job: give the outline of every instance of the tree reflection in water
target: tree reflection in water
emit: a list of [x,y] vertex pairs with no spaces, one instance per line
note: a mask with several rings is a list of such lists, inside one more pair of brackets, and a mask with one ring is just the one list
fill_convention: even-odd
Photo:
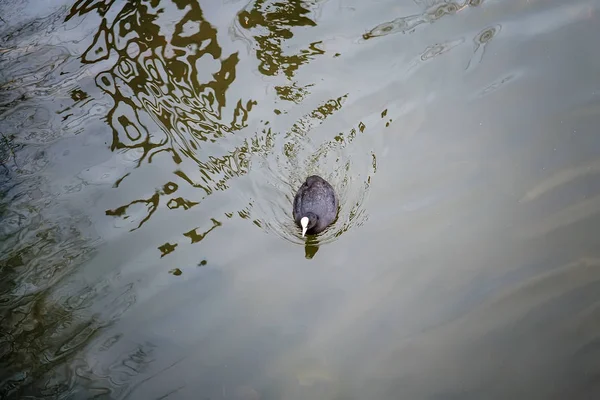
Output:
[[[113,10],[114,2],[77,1],[66,20],[95,11],[103,18],[92,43],[81,58],[84,63],[105,63],[111,67],[96,75],[96,85],[111,97],[114,104],[105,117],[113,132],[112,151],[138,151],[137,167],[150,163],[158,153],[168,153],[175,165],[172,179],[148,197],[143,197],[106,211],[106,215],[124,219],[132,219],[131,208],[143,208],[145,216],[137,218],[131,230],[139,229],[158,212],[178,209],[189,210],[214,192],[229,189],[228,180],[249,173],[251,156],[267,155],[273,150],[275,133],[269,127],[245,139],[231,140],[232,136],[247,127],[249,115],[257,102],[251,99],[233,99],[227,94],[235,80],[239,59],[237,53],[225,54],[218,41],[216,28],[207,21],[197,1],[178,1],[171,3],[134,1],[125,3],[119,11]],[[256,32],[254,36],[260,72],[266,75],[284,74],[290,82],[298,68],[323,52],[316,42],[296,54],[284,55],[282,50],[283,42],[293,36],[291,28],[299,26],[316,26],[315,22],[309,18],[311,3],[298,1],[285,3],[257,1],[238,14],[238,24],[251,33],[258,27],[266,28],[267,34]],[[293,125],[287,135],[288,141],[284,146],[286,158],[292,160],[297,152],[298,141],[308,130],[341,108],[345,96],[324,103]],[[232,149],[218,156],[207,153],[202,147],[207,143],[218,143],[223,146],[237,143]],[[300,100],[294,81],[288,86],[276,87],[282,98]],[[200,194],[190,200],[176,194],[182,185],[200,190]],[[182,234],[197,243],[218,226],[219,222],[202,234],[196,234],[197,228]],[[140,185],[135,179],[135,172],[128,172],[116,181],[116,188],[132,180],[131,185]],[[169,6],[169,16],[178,15],[179,19],[169,26],[160,19]],[[322,148],[321,152],[339,142],[340,136]],[[162,256],[175,250],[175,245],[166,243],[168,252],[162,251]],[[256,226],[269,226],[255,219]],[[208,69],[216,72],[207,74]]]
[[[0,295],[3,329],[0,345],[3,369],[0,396],[44,396],[102,394],[118,397],[129,390],[135,376],[142,374],[153,358],[153,343],[143,343],[127,348],[118,334],[99,343],[93,341],[136,302],[132,282],[114,282],[115,276],[73,278],[73,272],[93,261],[102,235],[94,230],[103,224],[86,214],[95,206],[87,203],[97,191],[86,191],[86,185],[106,185],[123,194],[117,204],[102,209],[109,218],[130,223],[135,231],[165,212],[196,209],[209,195],[230,189],[231,179],[249,174],[252,160],[274,164],[282,170],[298,169],[301,163],[316,165],[333,158],[342,191],[348,186],[349,157],[337,154],[365,130],[365,124],[353,121],[353,128],[326,138],[307,158],[300,153],[308,141],[307,134],[343,108],[349,94],[341,93],[319,99],[286,128],[275,129],[273,121],[250,124],[258,106],[256,99],[233,97],[240,59],[236,52],[225,52],[218,41],[217,30],[206,18],[197,1],[151,1],[77,0],[63,22],[64,9],[5,37],[8,41],[35,29],[57,30],[63,23],[77,26],[89,15],[100,16],[91,44],[78,58],[67,45],[18,49],[36,60],[14,58],[2,72],[26,81],[4,86],[2,109],[15,109],[3,115],[3,124],[20,132],[1,132],[0,161],[3,165],[0,197],[3,215],[2,247],[9,250],[0,259],[3,280]],[[294,77],[299,68],[324,53],[319,42],[309,43],[294,54],[283,50],[295,27],[316,27],[312,16],[318,4],[311,1],[269,2],[257,1],[238,13],[234,25],[250,36],[259,71],[266,77],[282,77],[273,94],[286,102],[272,115],[272,104],[265,104],[273,118],[289,119],[284,105],[294,106],[310,94],[312,84],[302,85]],[[112,131],[110,163],[76,172],[57,188],[42,172],[50,156],[36,149],[62,138],[79,135],[88,138],[107,127]],[[288,238],[296,233],[284,232],[282,226],[293,226],[287,207],[279,220],[270,213],[269,205],[249,196],[246,204],[183,229],[179,237],[154,247],[158,257],[165,257],[186,244],[198,244],[233,217],[247,220],[260,229],[274,231]],[[168,175],[148,181],[140,177],[159,157],[173,168]],[[107,366],[78,357],[87,345],[86,353],[98,355],[109,349],[120,357]],[[361,215],[360,204],[350,200],[337,236]],[[72,195],[85,204],[75,211],[65,207]],[[305,252],[311,258],[318,249],[318,241],[312,240]],[[84,86],[86,75],[92,74],[97,88]],[[286,180],[284,200],[296,182]],[[19,65],[30,63],[30,69],[18,75]],[[16,121],[36,122],[24,129]],[[31,93],[44,93],[44,99],[34,99]],[[174,268],[171,273],[178,275],[182,270]]]

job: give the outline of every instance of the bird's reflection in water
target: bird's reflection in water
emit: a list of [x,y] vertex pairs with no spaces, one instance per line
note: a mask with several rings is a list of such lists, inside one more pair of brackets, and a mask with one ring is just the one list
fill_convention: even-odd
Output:
[[319,242],[316,237],[312,236],[308,236],[306,240],[305,249],[305,258],[308,259],[312,259],[318,251],[319,249]]

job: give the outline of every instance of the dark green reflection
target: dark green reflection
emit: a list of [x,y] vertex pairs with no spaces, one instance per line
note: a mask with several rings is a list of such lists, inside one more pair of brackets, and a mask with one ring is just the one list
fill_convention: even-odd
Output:
[[[187,210],[199,204],[201,199],[216,191],[228,189],[227,180],[248,172],[248,154],[261,140],[247,141],[223,156],[216,157],[201,152],[202,142],[214,142],[247,126],[249,114],[256,101],[228,98],[227,93],[236,78],[236,70],[239,60],[237,53],[224,54],[217,37],[217,29],[205,19],[202,10],[196,1],[177,0],[172,2],[157,2],[130,1],[125,3],[77,1],[73,6],[66,20],[95,11],[102,19],[93,41],[82,57],[82,62],[89,64],[115,58],[110,68],[98,74],[96,80],[98,87],[114,101],[106,119],[113,132],[112,150],[136,151],[139,155],[137,166],[141,166],[160,153],[169,154],[175,165],[173,179],[160,185],[163,189],[155,192],[152,196],[134,199],[126,204],[106,211],[107,215],[127,219],[132,206],[145,206],[146,214],[137,221],[132,230],[138,229],[148,221],[159,208],[161,203],[166,203],[169,210],[178,209]],[[158,22],[159,16],[168,10],[173,15],[179,15],[172,32],[165,32]],[[188,199],[176,195],[182,184],[202,190],[198,198]],[[129,172],[115,182],[115,189],[125,184],[138,185],[134,173]],[[183,170],[183,158],[193,160],[199,171]],[[211,64],[216,71],[203,80],[204,73],[197,66]],[[200,175],[203,179],[195,181],[188,177]],[[84,93],[75,92],[71,95],[79,99]],[[200,64],[199,59],[209,60]]]
[[315,256],[319,249],[319,243],[316,237],[307,237],[305,245],[305,258],[307,259],[311,259]]
[[[0,398],[52,398],[71,389],[69,379],[50,379],[61,377],[60,367],[69,359],[78,354],[101,329],[109,324],[129,307],[131,300],[126,290],[121,298],[108,303],[105,311],[91,317],[86,310],[93,301],[102,302],[108,296],[102,285],[72,288],[63,292],[59,298],[55,290],[56,285],[65,281],[73,271],[73,267],[85,264],[93,255],[95,241],[81,232],[77,227],[90,225],[90,221],[78,215],[67,215],[58,221],[45,219],[37,208],[37,202],[28,200],[28,212],[23,213],[23,204],[15,195],[20,196],[20,192],[31,193],[44,187],[39,181],[31,178],[32,182],[19,182],[10,188],[0,186],[1,192],[0,216],[7,225],[15,212],[21,212],[21,227],[15,233],[7,233],[5,224],[1,236],[0,269],[2,276],[0,283],[0,318],[1,322],[0,339]],[[47,193],[43,193],[41,203],[49,198]]]
[[326,53],[320,47],[323,42],[317,41],[310,43],[294,54],[289,54],[289,49],[284,50],[287,41],[294,37],[293,28],[304,27],[313,27],[317,24],[311,17],[311,8],[315,7],[315,3],[304,0],[272,1],[258,0],[253,2],[237,15],[240,28],[250,31],[256,43],[256,56],[259,61],[259,71],[265,75],[270,76],[284,74],[291,83],[287,85],[282,85],[275,88],[279,97],[284,100],[299,103],[305,98],[311,85],[299,86],[292,80],[295,73],[301,65],[308,63],[317,56]]
[[[219,42],[217,28],[208,21],[196,0],[150,1],[133,0],[125,3],[77,1],[70,10],[67,20],[93,12],[102,17],[92,42],[81,58],[85,64],[104,63],[108,65],[94,80],[103,93],[112,99],[113,105],[105,118],[113,133],[111,149],[115,151],[130,151],[137,155],[137,168],[149,163],[159,154],[169,155],[173,163],[173,175],[165,182],[153,182],[153,188],[144,188],[136,178],[136,171],[128,171],[114,183],[115,190],[126,185],[143,194],[105,211],[105,215],[129,221],[133,230],[139,229],[155,215],[173,210],[188,210],[202,203],[203,199],[218,191],[228,190],[230,179],[249,173],[250,155],[271,153],[276,133],[265,122],[265,129],[216,157],[202,150],[206,142],[226,142],[229,136],[248,126],[249,115],[257,102],[251,99],[234,98],[228,93],[236,81],[239,58],[237,53],[226,54]],[[257,45],[256,55],[260,62],[260,71],[267,75],[282,73],[290,80],[299,67],[323,52],[319,47],[319,42],[310,43],[296,54],[284,54],[285,41],[293,37],[292,28],[316,26],[316,22],[311,17],[311,3],[304,1],[273,2],[255,1],[238,14],[238,20],[242,28],[251,30]],[[341,108],[345,95],[326,102],[296,123],[286,137],[323,120]],[[301,102],[311,84],[302,87],[292,82],[289,86],[278,86],[277,91],[281,97],[294,102]],[[181,234],[197,244],[219,225],[206,228],[188,228]],[[159,23],[162,13],[176,18],[172,29],[166,30]],[[266,226],[258,218],[251,219],[249,209],[234,211],[242,218],[250,220],[258,227]],[[298,144],[293,141],[285,146],[287,156],[294,158]],[[181,196],[182,189],[199,189],[197,196]],[[161,251],[161,257],[174,251],[176,242]],[[73,98],[80,100],[88,94],[74,91]],[[200,66],[208,66],[215,72],[207,75]]]
[[[318,48],[320,41],[311,43],[307,48],[302,50],[297,54],[287,55],[283,54],[282,45],[284,41],[293,37],[292,27],[311,27],[316,26],[316,22],[309,18],[309,1],[293,0],[277,2],[258,0],[252,3],[248,8],[238,14],[238,21],[243,28],[250,30],[259,27],[264,29],[257,29],[254,38],[257,44],[256,55],[260,62],[259,67],[260,72],[266,75],[273,76],[283,72],[290,80],[299,66],[306,63],[317,55],[324,54],[324,51]],[[268,33],[264,34],[265,29]]]
[[12,158],[15,159],[15,155],[13,142],[14,138],[9,136],[8,138],[4,133],[0,132],[0,164],[6,168],[5,164]]
[[177,245],[177,244],[166,243],[162,245],[157,248],[161,251],[161,258],[173,252],[175,249]]

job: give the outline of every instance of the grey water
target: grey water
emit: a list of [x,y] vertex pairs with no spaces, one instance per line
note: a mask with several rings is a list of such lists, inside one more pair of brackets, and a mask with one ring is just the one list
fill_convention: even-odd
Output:
[[[3,0],[0,11],[0,399],[202,399],[221,400],[318,399],[594,399],[600,396],[600,61],[600,2],[593,0],[379,0],[201,0]],[[292,198],[304,178],[317,173],[332,183],[341,201],[337,221],[322,234],[304,240],[292,219]]]

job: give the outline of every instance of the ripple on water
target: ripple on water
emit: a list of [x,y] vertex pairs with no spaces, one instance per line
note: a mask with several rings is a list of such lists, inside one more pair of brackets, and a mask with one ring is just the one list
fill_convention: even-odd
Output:
[[500,32],[503,27],[499,24],[493,26],[487,27],[482,30],[476,34],[473,40],[474,47],[473,54],[467,65],[466,70],[471,70],[481,63],[485,54],[486,48],[490,43]]
[[412,33],[418,26],[426,24],[431,24],[447,15],[453,15],[469,6],[476,6],[480,4],[469,4],[468,0],[466,3],[462,4],[455,2],[449,2],[435,3],[427,8],[423,13],[400,17],[390,21],[379,24],[368,32],[363,35],[363,39],[366,40],[398,33]]
[[500,77],[485,87],[473,96],[475,98],[480,98],[491,94],[503,88],[509,84],[514,83],[515,80],[521,78],[522,74],[518,72],[514,72],[507,75]]
[[3,127],[3,134],[6,139],[22,145],[29,144],[47,144],[52,142],[61,137],[62,132],[57,126],[53,126],[53,119],[51,115],[51,110],[45,107],[41,104],[28,104],[24,103],[15,107],[0,115],[0,122]]
[[7,52],[0,60],[0,68],[5,76],[10,77],[9,81],[1,82],[3,93],[0,104],[6,104],[21,96],[31,97],[53,93],[60,89],[65,78],[60,76],[57,70],[68,61],[71,55],[65,48],[57,46],[29,46],[24,49],[18,47]]
[[293,243],[306,244],[293,220],[292,213],[293,198],[298,189],[307,177],[314,174],[320,175],[334,186],[340,205],[337,218],[331,226],[317,236],[318,243],[322,244],[332,242],[349,230],[364,223],[367,217],[365,205],[368,195],[372,176],[376,170],[376,154],[363,151],[356,151],[353,141],[366,130],[362,122],[348,132],[342,133],[314,148],[305,136],[307,131],[288,136],[284,143],[279,143],[285,150],[279,153],[275,151],[256,155],[258,161],[253,170],[251,194],[252,198],[252,216],[260,222],[259,226],[263,229]]
[[458,39],[452,40],[442,43],[437,43],[433,45],[427,47],[421,56],[421,61],[426,61],[435,57],[442,55],[460,45],[464,43],[464,38],[460,38]]

